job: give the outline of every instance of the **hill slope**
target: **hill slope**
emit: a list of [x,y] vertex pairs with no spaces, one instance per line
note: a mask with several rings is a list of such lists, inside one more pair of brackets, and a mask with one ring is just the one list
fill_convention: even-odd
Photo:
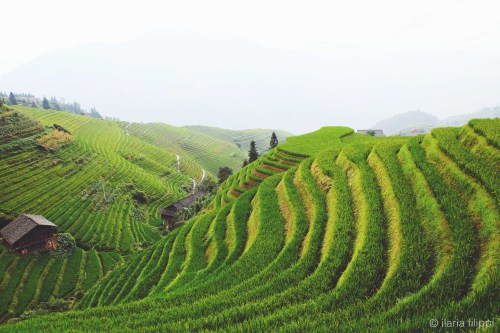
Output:
[[293,136],[293,134],[282,130],[260,129],[234,130],[229,130],[215,127],[196,125],[193,126],[184,126],[187,128],[204,133],[236,145],[245,153],[247,153],[249,149],[250,143],[252,140],[256,142],[257,149],[261,152],[265,152],[269,148],[271,135],[274,130],[280,143],[285,141],[289,137]]
[[[60,231],[72,233],[81,245],[128,252],[137,244],[150,243],[160,238],[154,227],[162,224],[156,210],[188,195],[180,188],[192,186],[192,179],[201,180],[203,167],[214,174],[220,166],[227,165],[236,168],[245,156],[236,146],[197,132],[164,124],[130,124],[87,117],[49,110],[43,110],[17,106],[1,113],[0,149],[2,156],[0,163],[0,195],[2,199],[0,206],[0,216],[14,217],[23,212],[37,213],[45,216],[58,225]],[[55,124],[70,132],[73,141],[62,147],[49,147],[53,138],[49,137],[57,131],[51,127]],[[48,142],[40,143],[41,137]],[[47,150],[42,144],[49,145]]]
[[[180,155],[181,165],[190,165],[194,164],[201,166],[214,175],[217,174],[219,167],[226,166],[235,169],[239,168],[246,155],[233,143],[222,140],[215,136],[186,128],[176,127],[161,123],[149,123],[145,124],[133,123],[128,128],[129,134],[161,148]],[[197,177],[201,177],[201,170]]]
[[[189,177],[175,170],[175,155],[124,133],[123,124],[55,111],[16,107],[11,111],[3,114],[15,113],[38,124],[37,131],[32,131],[28,137],[21,137],[21,131],[25,131],[25,124],[14,117],[11,121],[14,128],[1,127],[9,136],[0,142],[2,157],[0,164],[0,194],[2,198],[0,212],[12,217],[24,212],[40,214],[57,224],[60,231],[73,233],[79,244],[124,252],[130,251],[136,244],[155,241],[161,237],[153,227],[162,224],[156,211],[159,207],[187,195],[179,190],[182,185],[191,183]],[[55,124],[71,133],[74,141],[63,147],[41,148],[41,139],[50,137],[57,130],[46,127]],[[199,167],[195,174],[202,174]]]
[[115,252],[99,252],[94,249],[87,252],[77,247],[72,253],[65,255],[21,256],[9,252],[0,244],[0,291],[2,296],[0,300],[0,322],[24,313],[27,309],[36,310],[44,307],[59,307],[59,311],[71,305],[93,286],[96,282],[103,278],[116,264],[123,261],[122,256]]
[[76,327],[82,331],[136,332],[173,331],[333,331],[424,331],[429,329],[429,320],[433,318],[482,318],[497,319],[500,290],[500,238],[499,211],[500,119],[472,121],[465,127],[434,129],[431,134],[414,138],[377,138],[354,134],[348,128],[325,128],[313,133],[293,138],[229,178],[221,188],[211,208],[131,260],[90,290],[77,306],[83,310],[37,318],[0,328],[4,332],[69,331]]

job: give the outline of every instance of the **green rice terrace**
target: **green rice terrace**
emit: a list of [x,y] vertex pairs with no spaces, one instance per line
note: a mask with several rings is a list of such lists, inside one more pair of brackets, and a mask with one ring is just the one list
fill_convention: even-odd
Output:
[[[69,256],[17,255],[0,246],[0,304],[1,332],[181,332],[192,331],[267,332],[407,332],[434,331],[429,320],[493,320],[495,325],[480,331],[496,331],[500,320],[500,119],[473,120],[461,128],[440,128],[422,136],[377,138],[353,132],[347,127],[325,127],[315,132],[290,138],[232,175],[220,185],[210,206],[181,226],[162,236],[158,229],[162,222],[157,210],[187,195],[183,187],[202,176],[202,169],[215,175],[217,167],[246,157],[230,143],[202,133],[161,124],[130,124],[50,111],[18,107],[0,114],[0,214],[11,217],[23,212],[42,214],[59,226],[59,232],[72,233],[79,247]],[[72,310],[64,312],[33,312],[35,304],[69,298]],[[68,131],[70,136],[51,145],[56,126]],[[183,171],[177,172],[176,155],[181,155]]]

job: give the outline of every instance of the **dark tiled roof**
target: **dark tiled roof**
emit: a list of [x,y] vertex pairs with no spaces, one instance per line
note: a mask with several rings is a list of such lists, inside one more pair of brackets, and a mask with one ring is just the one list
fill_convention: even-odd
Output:
[[182,199],[164,208],[160,209],[160,213],[163,214],[167,214],[167,216],[169,212],[173,213],[174,210],[178,211],[179,210],[186,207],[189,207],[197,198],[202,196],[206,194],[203,190],[199,190],[185,198]]
[[38,215],[26,214],[21,214],[15,219],[2,229],[0,231],[0,235],[11,245],[15,243],[20,239],[27,234],[32,230],[38,225],[45,226],[57,227],[56,225],[46,219],[42,216]]
[[178,209],[190,206],[196,199],[196,198],[200,196],[199,192],[195,192],[197,193],[191,194],[191,195],[172,204],[172,205]]
[[22,214],[24,215],[31,219],[34,222],[39,225],[50,226],[57,227],[57,225],[56,225],[45,218],[43,216],[39,215],[27,214]]

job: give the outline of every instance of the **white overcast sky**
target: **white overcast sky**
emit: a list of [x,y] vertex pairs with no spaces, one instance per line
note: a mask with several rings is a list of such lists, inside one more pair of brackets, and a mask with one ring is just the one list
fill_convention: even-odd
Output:
[[79,1],[57,0],[17,0],[2,2],[1,10],[2,51],[0,55],[0,74],[49,51],[97,42],[122,42],[138,36],[149,30],[186,30],[198,32],[222,32],[267,46],[299,49],[309,51],[319,51],[348,46],[399,48],[469,48],[489,50],[500,48],[500,2],[496,0],[392,0],[292,1],[255,0],[251,1],[205,1],[159,1],[145,0],[137,1],[93,0]]

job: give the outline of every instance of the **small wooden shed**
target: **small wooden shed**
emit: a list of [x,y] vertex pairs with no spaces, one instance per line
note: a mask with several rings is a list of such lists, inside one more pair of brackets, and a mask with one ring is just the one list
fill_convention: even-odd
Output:
[[168,230],[172,230],[174,228],[175,220],[177,216],[183,208],[189,207],[198,197],[205,195],[205,192],[199,190],[185,198],[182,199],[166,207],[159,210],[159,212]]
[[55,249],[57,246],[56,225],[40,215],[26,214],[21,214],[2,229],[0,231],[0,235],[3,239],[3,243],[9,248],[22,254],[27,254],[34,251],[41,250],[48,250]]

